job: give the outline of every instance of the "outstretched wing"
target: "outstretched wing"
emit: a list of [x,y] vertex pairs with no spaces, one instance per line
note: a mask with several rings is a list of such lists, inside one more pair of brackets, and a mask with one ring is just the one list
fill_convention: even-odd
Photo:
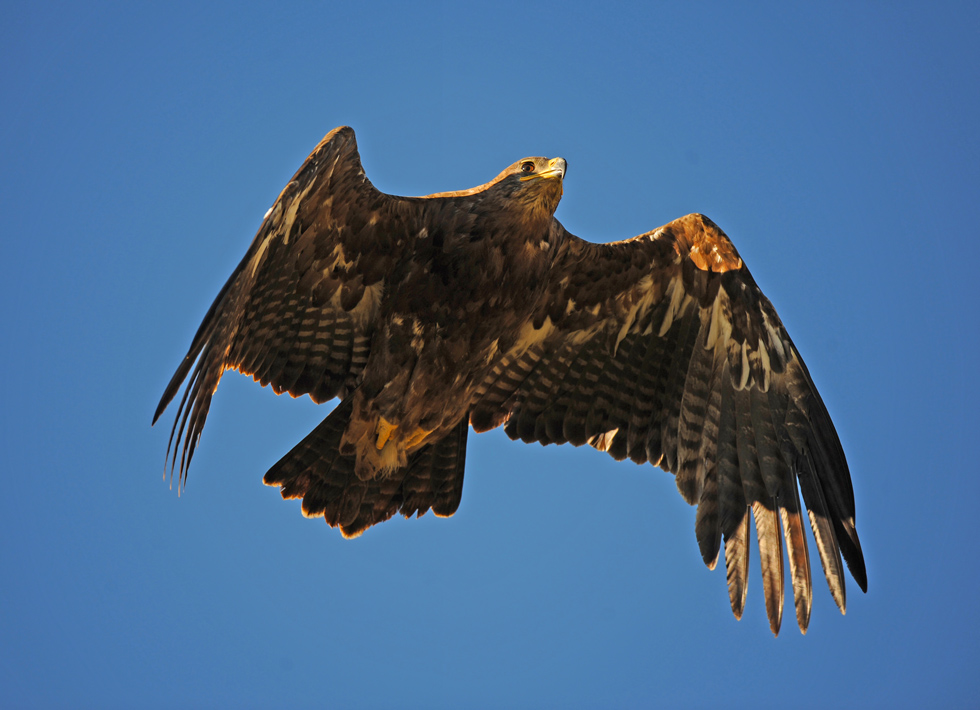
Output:
[[853,493],[846,461],[835,429],[800,356],[771,305],[755,283],[727,236],[705,216],[689,215],[652,232],[619,243],[591,245],[554,223],[561,241],[547,295],[533,321],[483,385],[470,421],[478,432],[504,423],[507,435],[526,442],[588,444],[617,458],[656,464],[675,474],[678,488],[686,501],[697,506],[696,535],[705,564],[713,569],[723,539],[731,606],[737,618],[744,608],[748,572],[750,513],[755,517],[767,611],[773,633],[779,633],[784,593],[782,546],[785,540],[799,627],[806,632],[811,606],[811,575],[798,490],[803,492],[816,545],[833,598],[843,612],[845,595],[841,552],[858,584],[866,590],[865,564],[855,529]]
[[212,304],[188,351],[166,389],[153,418],[155,422],[190,375],[172,430],[167,459],[175,466],[180,448],[179,480],[184,480],[208,413],[211,398],[225,369],[235,369],[276,390],[296,396],[308,394],[319,403],[350,391],[365,364],[385,279],[398,255],[399,247],[390,227],[393,198],[376,190],[363,173],[352,128],[342,127],[330,132],[317,146],[279,196],[267,214],[248,251]]

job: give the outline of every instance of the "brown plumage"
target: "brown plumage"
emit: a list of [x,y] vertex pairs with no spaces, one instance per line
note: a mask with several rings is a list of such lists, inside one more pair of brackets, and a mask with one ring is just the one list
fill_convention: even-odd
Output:
[[552,216],[562,195],[565,160],[534,158],[520,160],[483,187],[420,198],[391,197],[376,190],[363,174],[352,129],[343,126],[327,135],[280,194],[248,250],[210,309],[157,407],[154,423],[189,376],[171,433],[172,465],[184,481],[222,371],[235,368],[280,393],[341,401],[320,425],[267,472],[265,483],[280,486],[283,498],[302,498],[304,515],[323,518],[349,538],[397,513],[452,515],[460,503],[468,428],[481,432],[503,424],[509,437],[527,442],[589,444],[620,459],[651,463],[675,474],[681,496],[697,508],[695,531],[703,559],[713,569],[723,546],[732,610],[741,617],[747,587],[751,515],[755,518],[767,612],[774,634],[782,621],[785,546],[799,627],[806,632],[811,606],[811,574],[799,490],[831,593],[842,612],[846,608],[842,556],[862,590],[867,576],[854,522],[854,502],[847,464],[833,424],[791,339],[724,232],[702,215],[690,215],[628,241],[593,245],[571,234]]

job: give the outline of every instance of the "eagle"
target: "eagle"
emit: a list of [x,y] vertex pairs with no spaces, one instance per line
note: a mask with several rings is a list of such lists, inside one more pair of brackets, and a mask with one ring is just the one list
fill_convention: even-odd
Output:
[[726,234],[707,217],[695,213],[628,240],[597,245],[569,233],[555,217],[568,164],[561,158],[530,157],[515,162],[485,185],[421,197],[392,196],[378,191],[364,174],[352,128],[342,126],[325,135],[269,209],[247,252],[216,297],[158,404],[154,424],[187,381],[174,421],[165,461],[183,486],[221,374],[232,368],[281,393],[339,402],[321,423],[263,476],[286,499],[301,498],[303,515],[322,518],[349,538],[399,513],[452,516],[461,500],[468,432],[503,427],[508,437],[530,443],[589,445],[618,459],[651,464],[674,474],[678,491],[696,509],[695,535],[704,563],[713,570],[723,547],[731,610],[741,619],[749,572],[750,520],[754,518],[767,614],[772,632],[778,635],[784,609],[784,545],[799,628],[805,634],[811,613],[811,568],[800,494],[832,598],[843,613],[846,605],[842,557],[860,588],[867,591],[865,564],[855,526],[855,504],[848,466],[834,425],[791,338]]

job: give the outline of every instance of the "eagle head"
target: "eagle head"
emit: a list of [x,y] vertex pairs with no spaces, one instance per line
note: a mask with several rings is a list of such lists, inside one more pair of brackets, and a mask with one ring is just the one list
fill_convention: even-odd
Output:
[[529,157],[518,161],[505,170],[503,183],[510,189],[513,197],[536,210],[544,209],[549,217],[553,215],[563,194],[563,180],[567,170],[567,162],[562,158]]

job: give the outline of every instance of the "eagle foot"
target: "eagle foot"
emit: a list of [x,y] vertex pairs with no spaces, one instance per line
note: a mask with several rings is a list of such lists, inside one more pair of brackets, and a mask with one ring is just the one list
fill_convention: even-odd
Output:
[[405,439],[403,445],[406,450],[412,449],[423,442],[434,430],[427,430],[419,427],[409,436]]
[[388,441],[391,435],[398,426],[388,422],[383,416],[379,417],[376,429],[377,436],[376,447],[379,451],[383,449]]

